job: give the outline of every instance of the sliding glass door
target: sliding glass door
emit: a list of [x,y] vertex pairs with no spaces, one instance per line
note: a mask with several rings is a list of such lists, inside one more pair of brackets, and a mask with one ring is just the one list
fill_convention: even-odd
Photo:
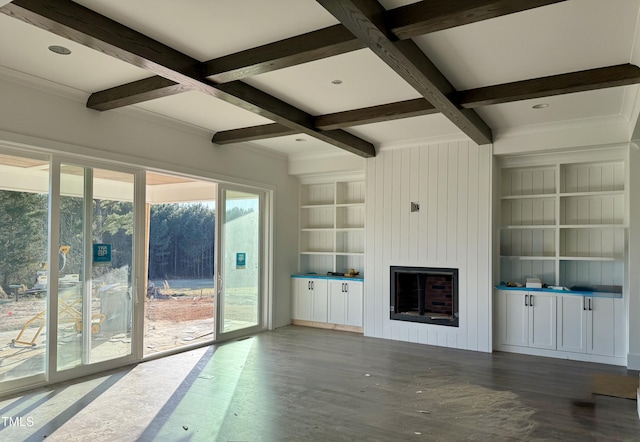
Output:
[[51,286],[50,290],[51,300],[57,304],[55,336],[56,347],[51,352],[51,373],[61,372],[107,361],[129,357],[133,354],[132,338],[135,289],[133,282],[135,263],[135,173],[64,162],[60,164],[54,161],[53,171],[59,179],[53,181],[52,216],[57,234],[49,236],[56,264],[50,271]]
[[136,257],[140,210],[135,207],[137,191],[144,180],[140,172],[75,161],[64,161],[45,155],[20,156],[9,149],[0,151],[0,316],[0,392],[81,375],[132,361],[139,355],[134,352],[134,325],[135,273],[141,260]]
[[215,339],[214,313],[215,309],[214,262],[217,186],[214,182],[147,171],[147,190],[146,195],[147,211],[148,273],[146,296],[144,303],[144,356],[170,351],[211,342]]
[[138,361],[152,354],[246,335],[265,328],[268,321],[267,298],[270,263],[265,252],[267,242],[269,194],[262,190],[153,173],[145,178],[144,171],[89,160],[42,154],[20,156],[10,149],[0,148],[0,349],[0,392],[68,379]]
[[4,150],[0,155],[0,391],[45,381],[47,326],[47,240],[49,185],[49,157],[41,155],[25,156]]
[[219,202],[221,219],[218,276],[219,313],[218,327],[220,335],[246,333],[263,326],[262,309],[263,304],[262,295],[263,274],[262,267],[263,197],[261,193],[221,185]]

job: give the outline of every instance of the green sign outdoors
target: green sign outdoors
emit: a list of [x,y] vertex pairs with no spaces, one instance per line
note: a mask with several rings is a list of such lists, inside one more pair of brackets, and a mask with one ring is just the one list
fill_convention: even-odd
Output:
[[240,252],[236,253],[236,268],[239,269],[244,269],[246,266],[246,253],[244,252]]
[[93,244],[93,261],[94,265],[109,265],[111,262],[111,244]]

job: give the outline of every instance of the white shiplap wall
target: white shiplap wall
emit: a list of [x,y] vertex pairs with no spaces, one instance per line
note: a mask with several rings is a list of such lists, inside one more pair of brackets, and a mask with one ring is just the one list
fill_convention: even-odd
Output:
[[[366,162],[366,223],[364,333],[369,336],[456,348],[491,352],[492,348],[491,281],[491,181],[492,157],[491,146],[478,146],[471,142],[463,141],[384,151]],[[460,328],[389,320],[389,267],[393,265],[459,268]],[[411,202],[419,202],[420,212],[410,212]]]

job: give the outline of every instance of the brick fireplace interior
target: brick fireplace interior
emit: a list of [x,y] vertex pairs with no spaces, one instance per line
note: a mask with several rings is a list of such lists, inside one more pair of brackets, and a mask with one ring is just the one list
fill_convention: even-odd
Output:
[[458,269],[444,268],[410,267],[391,266],[390,319],[396,320],[434,324],[457,327],[459,323],[458,304]]

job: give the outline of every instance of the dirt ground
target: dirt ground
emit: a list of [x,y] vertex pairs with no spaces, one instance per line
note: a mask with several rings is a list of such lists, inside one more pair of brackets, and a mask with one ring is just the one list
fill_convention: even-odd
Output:
[[[215,326],[215,303],[213,282],[209,280],[174,280],[167,283],[163,281],[154,282],[157,289],[155,296],[145,297],[144,326],[144,356],[213,339]],[[0,380],[13,378],[41,372],[44,366],[44,353],[47,339],[46,308],[46,297],[29,297],[0,299]],[[124,291],[109,299],[92,298],[92,337],[91,360],[95,362],[123,356],[130,354],[132,338],[130,333],[131,311],[127,311],[128,300]],[[67,358],[69,366],[76,366],[81,358],[82,340],[82,309],[81,298],[72,287],[60,293],[58,339],[59,345],[58,354]],[[224,330],[229,331],[257,324],[258,311],[256,290],[247,288],[227,289],[225,293],[225,307]],[[114,328],[113,323],[121,324]]]
[[[147,355],[195,343],[212,339],[214,328],[214,291],[211,281],[196,281],[171,282],[167,285],[160,283],[159,292],[161,296],[145,299],[144,352]],[[46,298],[22,297],[16,302],[14,298],[0,300],[0,380],[9,369],[18,372],[17,367],[30,360],[41,360],[44,352],[47,334],[47,327],[45,320]],[[131,339],[130,332],[126,330],[111,331],[95,330],[92,335],[94,342],[92,353],[108,355],[127,354],[130,348]],[[76,339],[79,334],[76,329],[82,328],[80,298],[66,297],[60,311],[60,331],[67,339]],[[100,299],[93,299],[92,308],[96,322],[100,320]],[[14,343],[23,329],[20,339],[26,344]]]

